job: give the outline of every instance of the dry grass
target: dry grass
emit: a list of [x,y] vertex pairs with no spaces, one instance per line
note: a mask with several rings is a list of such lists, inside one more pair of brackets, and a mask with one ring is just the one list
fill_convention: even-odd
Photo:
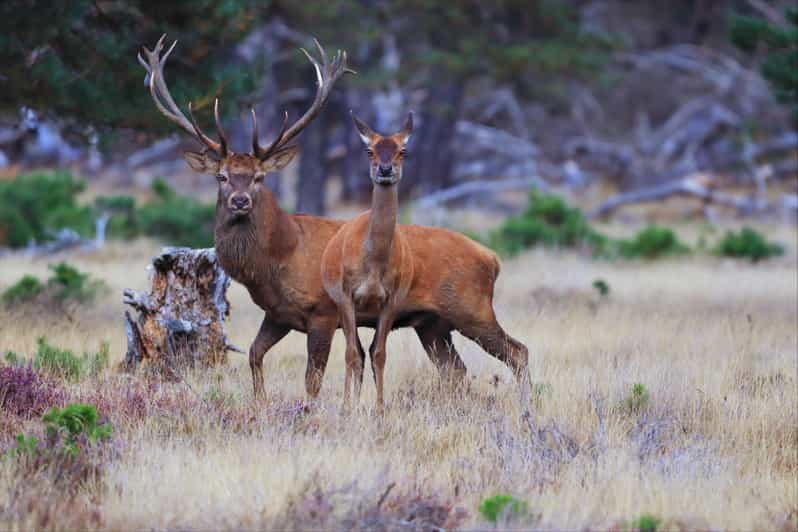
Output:
[[[595,262],[570,254],[536,251],[504,263],[495,304],[504,327],[530,347],[535,419],[523,422],[509,371],[459,336],[455,341],[469,369],[468,387],[454,394],[441,385],[413,332],[401,331],[390,336],[386,380],[386,418],[373,417],[374,388],[368,375],[360,410],[348,417],[342,415],[343,339],[337,334],[321,396],[309,409],[303,408],[304,336],[292,332],[265,359],[267,404],[254,406],[246,357],[234,355],[228,367],[188,376],[184,384],[162,384],[109,371],[66,387],[73,400],[91,401],[114,422],[117,451],[100,482],[68,501],[39,481],[23,490],[9,461],[0,463],[0,529],[60,528],[179,529],[393,529],[443,527],[485,528],[477,509],[482,498],[504,491],[527,501],[530,513],[507,526],[565,529],[621,528],[644,513],[660,517],[665,528],[794,529],[798,526],[798,383],[796,374],[798,297],[794,227],[776,229],[775,238],[792,244],[787,256],[758,266],[701,256],[652,264]],[[32,354],[37,336],[46,335],[50,343],[82,352],[109,340],[112,354],[120,360],[124,352],[120,297],[122,287],[144,288],[144,266],[158,247],[144,241],[110,247],[99,255],[69,256],[71,262],[105,280],[112,289],[96,306],[57,317],[42,309],[0,310],[0,349]],[[249,345],[261,317],[241,286],[233,286],[230,333],[235,344]],[[45,274],[46,262],[15,255],[1,258],[0,290],[25,273]],[[633,411],[625,403],[635,382],[646,385],[648,405]],[[4,444],[13,430],[35,430],[35,420],[2,424]],[[602,300],[590,286],[597,277],[608,281],[612,293]]]

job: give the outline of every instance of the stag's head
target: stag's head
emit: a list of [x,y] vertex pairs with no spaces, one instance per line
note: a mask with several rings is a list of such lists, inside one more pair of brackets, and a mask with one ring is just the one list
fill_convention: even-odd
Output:
[[175,103],[164,80],[163,68],[177,41],[164,52],[165,34],[151,51],[144,46],[138,56],[139,61],[147,71],[145,82],[158,109],[166,117],[204,145],[203,151],[186,151],[184,157],[191,168],[197,172],[214,175],[218,183],[217,215],[224,215],[233,221],[248,217],[258,206],[263,195],[270,194],[263,184],[263,178],[267,173],[281,169],[291,161],[298,151],[298,146],[289,144],[320,111],[329,96],[333,85],[344,72],[353,72],[347,68],[346,53],[338,51],[330,62],[321,44],[314,40],[321,60],[318,60],[302,49],[314,67],[317,80],[317,90],[315,98],[309,109],[289,128],[287,111],[275,140],[266,146],[260,144],[256,114],[252,108],[252,136],[251,149],[246,153],[237,153],[231,150],[220,120],[218,97],[214,103],[214,115],[218,140],[213,139],[204,133],[197,123],[193,113],[192,104],[188,104],[190,121]]
[[407,155],[406,146],[412,132],[413,122],[412,112],[409,112],[401,131],[392,135],[386,136],[378,134],[367,125],[356,117],[352,115],[360,137],[366,147],[366,151],[369,158],[370,172],[370,178],[377,185],[387,186],[398,183],[402,177],[402,163]]

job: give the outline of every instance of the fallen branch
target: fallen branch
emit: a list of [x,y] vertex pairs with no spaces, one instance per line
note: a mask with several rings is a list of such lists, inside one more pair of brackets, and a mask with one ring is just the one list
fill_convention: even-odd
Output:
[[537,176],[499,180],[480,180],[472,181],[441,190],[418,199],[413,206],[418,209],[429,209],[458,199],[477,194],[494,193],[535,187],[544,190],[549,190],[548,184],[541,178]]

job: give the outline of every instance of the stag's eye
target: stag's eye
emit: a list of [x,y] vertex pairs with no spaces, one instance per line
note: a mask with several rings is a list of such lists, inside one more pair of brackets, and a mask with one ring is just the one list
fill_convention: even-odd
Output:
[[253,179],[253,183],[258,184],[262,182],[264,176],[261,174],[257,174],[259,175],[255,175]]
[[227,176],[221,173],[217,173],[216,177],[219,183],[226,183],[228,180]]

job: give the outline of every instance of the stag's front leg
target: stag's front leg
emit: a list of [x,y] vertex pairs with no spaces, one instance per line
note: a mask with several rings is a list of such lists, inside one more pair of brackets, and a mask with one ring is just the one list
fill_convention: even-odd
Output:
[[249,362],[252,376],[255,400],[259,400],[264,398],[262,367],[262,362],[266,352],[284,337],[288,333],[290,329],[270,322],[265,317],[262,322],[259,330],[249,350]]
[[314,398],[318,396],[329,356],[333,336],[338,324],[338,317],[332,312],[330,315],[314,316],[308,325],[307,338],[308,361],[306,372],[306,390],[309,397]]

